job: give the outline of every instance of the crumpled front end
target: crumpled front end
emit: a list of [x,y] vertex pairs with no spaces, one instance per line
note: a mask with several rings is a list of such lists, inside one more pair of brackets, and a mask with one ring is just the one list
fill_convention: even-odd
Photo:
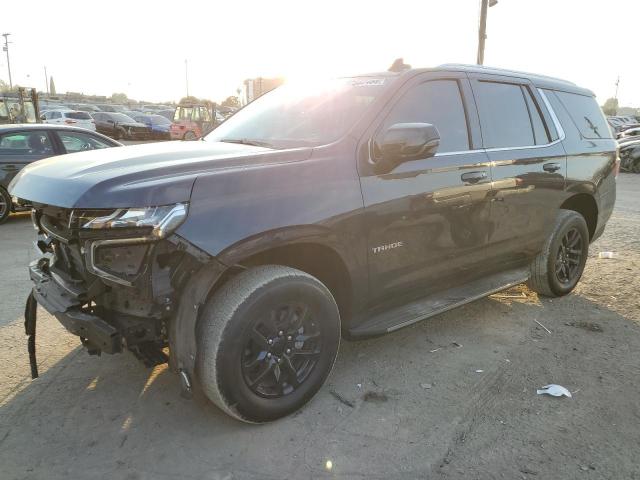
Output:
[[[116,210],[75,210],[44,205],[36,205],[32,213],[34,225],[38,232],[37,246],[43,256],[29,266],[35,299],[43,308],[53,315],[72,333],[78,336],[90,354],[117,353],[126,349],[132,352],[149,367],[168,361],[165,348],[176,339],[170,339],[170,331],[176,331],[177,312],[187,281],[203,269],[220,272],[224,269],[217,261],[173,232],[178,224],[174,216],[187,213],[173,207],[156,207],[152,215],[142,209]],[[191,341],[190,339],[177,340],[178,344]],[[174,215],[173,225],[171,221],[170,214]]]

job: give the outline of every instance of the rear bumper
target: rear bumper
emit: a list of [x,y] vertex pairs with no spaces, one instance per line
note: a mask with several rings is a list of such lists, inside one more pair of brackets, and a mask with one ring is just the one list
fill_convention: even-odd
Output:
[[78,285],[67,281],[46,269],[46,260],[41,259],[30,264],[29,269],[30,277],[34,285],[33,292],[37,302],[48,312],[56,317],[69,332],[80,337],[87,348],[101,351],[110,354],[122,352],[122,337],[116,328],[98,316],[82,311],[81,307],[86,301],[87,291]]

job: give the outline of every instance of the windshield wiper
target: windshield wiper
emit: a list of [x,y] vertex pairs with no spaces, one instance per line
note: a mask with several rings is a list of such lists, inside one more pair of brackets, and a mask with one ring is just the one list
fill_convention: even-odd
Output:
[[223,139],[219,140],[220,142],[231,143],[263,147],[273,149],[276,147],[267,142],[262,141],[243,138],[241,139],[234,139],[228,138],[230,139]]

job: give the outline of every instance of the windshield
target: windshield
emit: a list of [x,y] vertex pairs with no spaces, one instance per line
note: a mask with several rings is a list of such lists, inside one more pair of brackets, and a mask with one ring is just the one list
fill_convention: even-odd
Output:
[[384,91],[390,79],[379,77],[358,77],[333,80],[312,86],[291,84],[280,87],[258,99],[234,115],[205,137],[205,141],[233,141],[243,143],[261,143],[278,148],[284,148],[300,146],[315,146],[330,143],[338,139],[348,131],[363,114],[371,103]]
[[76,112],[66,112],[65,111],[64,116],[71,119],[82,120],[91,120],[92,118],[89,114],[85,112],[78,111]]
[[135,120],[134,120],[130,117],[124,114],[120,113],[111,113],[109,118],[117,122],[126,123],[135,123]]

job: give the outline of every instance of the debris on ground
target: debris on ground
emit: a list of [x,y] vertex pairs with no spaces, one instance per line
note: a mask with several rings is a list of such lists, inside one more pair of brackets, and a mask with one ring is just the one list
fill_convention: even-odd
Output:
[[441,348],[437,348],[429,351],[431,352],[429,353],[433,353],[438,351],[442,349]]
[[475,373],[482,373],[485,371],[481,369],[477,369],[479,370],[475,370]]
[[363,400],[366,402],[382,403],[387,402],[389,398],[386,394],[373,391],[367,391],[363,396]]
[[347,399],[335,391],[333,390],[329,390],[329,393],[340,402],[345,405],[350,407],[352,408],[356,407],[354,402]]
[[490,296],[496,298],[513,299],[522,299],[522,298],[526,299],[527,295],[523,292],[519,293],[521,294],[494,294]]
[[430,389],[432,388],[432,384],[428,383],[422,383],[420,384],[421,388],[426,389]]
[[568,389],[560,385],[555,384],[545,385],[542,389],[537,389],[537,394],[540,395],[545,394],[557,397],[564,396],[571,398],[572,396]]
[[535,322],[550,334],[552,333],[549,329],[537,320],[534,319]]
[[611,259],[616,258],[616,256],[615,252],[607,251],[602,251],[604,252],[599,252],[598,257],[600,259]]
[[457,348],[462,348],[463,345],[456,342],[452,342],[452,346],[456,347]]
[[582,321],[584,322],[569,322],[565,323],[565,325],[583,329],[588,331],[601,333],[603,330],[601,326],[599,324],[591,322],[586,322]]

